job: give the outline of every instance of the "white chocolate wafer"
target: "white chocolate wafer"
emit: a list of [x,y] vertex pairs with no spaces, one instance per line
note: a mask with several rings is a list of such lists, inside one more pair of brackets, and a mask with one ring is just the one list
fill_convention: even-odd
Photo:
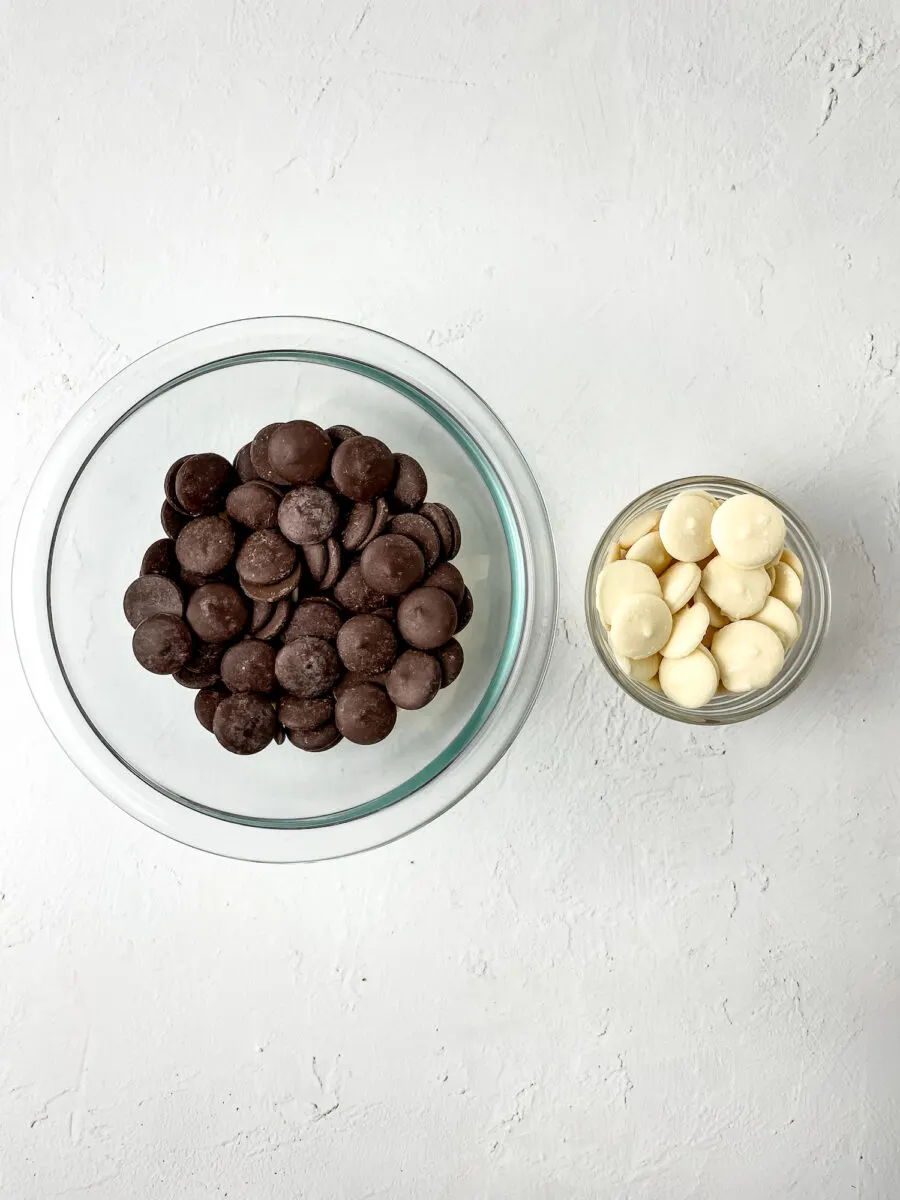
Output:
[[695,594],[701,582],[701,569],[694,563],[677,562],[670,567],[658,578],[663,598],[672,612],[677,612],[687,604]]
[[707,610],[709,614],[709,626],[715,629],[724,627],[730,620],[709,597],[704,591],[702,586],[698,586],[693,598],[693,603],[699,605],[703,605]]
[[794,570],[786,563],[782,561],[775,566],[775,580],[771,594],[777,599],[781,600],[795,612],[800,607],[802,600],[802,582]]
[[787,548],[784,548],[779,559],[792,569],[793,569],[802,583],[804,582],[804,568],[801,560],[794,552]]
[[660,661],[660,655],[656,653],[644,659],[630,659],[616,655],[616,660],[620,668],[625,675],[637,682],[648,683],[658,672]]
[[632,659],[643,659],[659,652],[669,638],[672,628],[672,616],[667,606],[660,596],[644,593],[635,593],[621,600],[614,609],[609,635],[610,644],[615,654]]
[[711,526],[712,539],[720,556],[733,565],[745,569],[764,567],[783,549],[785,536],[785,523],[781,512],[766,498],[749,493],[730,497],[715,512]]
[[640,514],[634,518],[619,532],[617,540],[620,545],[627,550],[642,537],[658,528],[660,519],[662,515],[662,510],[654,509]]
[[724,614],[734,620],[740,620],[751,616],[761,610],[769,594],[769,579],[764,567],[747,570],[736,567],[718,555],[707,565],[702,574],[702,585],[705,592]]
[[683,608],[674,616],[672,631],[668,640],[661,650],[662,657],[675,658],[682,658],[693,652],[701,643],[709,625],[709,612],[704,606],[692,605]]
[[761,610],[751,619],[762,622],[775,632],[781,641],[785,651],[789,650],[796,641],[799,635],[798,619],[792,610],[782,601],[774,597],[770,596]]
[[705,647],[700,646],[684,658],[664,658],[660,664],[659,683],[666,696],[675,703],[686,708],[697,708],[709,702],[716,693],[719,681],[718,669],[715,661]]
[[651,568],[644,563],[626,560],[622,560],[608,564],[603,569],[598,577],[597,588],[597,605],[600,618],[607,627],[611,624],[612,616],[618,603],[632,594],[645,593],[659,597],[662,593],[659,581]]
[[718,666],[722,682],[729,692],[738,694],[766,687],[782,669],[784,662],[784,650],[781,640],[772,629],[758,621],[750,620],[739,620],[718,631],[713,640],[712,653]]
[[722,501],[707,491],[700,489],[686,489],[685,494],[697,496],[704,498],[710,502],[716,509],[721,505]]
[[658,530],[654,530],[640,538],[628,549],[625,558],[629,560],[639,561],[645,563],[658,575],[670,565],[672,560],[662,543]]
[[713,503],[705,497],[684,491],[670,501],[660,520],[659,531],[663,544],[672,558],[684,562],[697,562],[713,553],[716,548],[711,536],[711,526],[716,509]]

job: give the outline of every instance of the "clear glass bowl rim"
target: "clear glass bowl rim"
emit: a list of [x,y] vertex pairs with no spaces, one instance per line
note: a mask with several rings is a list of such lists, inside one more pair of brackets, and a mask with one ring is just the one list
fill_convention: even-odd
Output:
[[[453,372],[408,344],[364,327],[321,318],[280,316],[249,318],[197,330],[163,345],[134,361],[106,383],[77,411],[55,442],[39,470],[24,507],[14,550],[12,585],[13,622],[18,650],[30,689],[53,735],[78,768],[110,799],[144,823],[181,842],[227,856],[270,862],[310,861],[352,853],[391,841],[430,821],[457,802],[488,773],[513,742],[534,704],[547,670],[556,627],[557,569],[549,516],[534,477],[509,433],[487,404]],[[457,425],[470,458],[484,458],[502,489],[521,552],[520,635],[500,694],[485,721],[455,757],[409,795],[375,811],[336,823],[300,828],[231,822],[169,800],[161,804],[162,793],[123,765],[90,728],[65,682],[52,643],[46,582],[57,517],[92,450],[136,407],[177,380],[207,368],[211,363],[250,356],[277,357],[281,351],[287,358],[310,353],[352,361],[392,377],[425,396],[448,428]]]
[[[831,591],[826,565],[818,545],[806,524],[784,501],[759,486],[731,477],[710,475],[686,477],[665,482],[641,494],[613,518],[601,537],[591,558],[587,574],[584,599],[587,625],[596,653],[616,684],[642,705],[658,715],[692,725],[717,726],[738,723],[768,711],[792,694],[809,674],[827,633],[831,615]],[[804,568],[804,588],[808,617],[783,670],[768,688],[741,696],[715,698],[709,705],[696,710],[684,709],[664,696],[626,677],[618,666],[596,609],[595,599],[597,578],[620,529],[637,515],[649,509],[662,506],[677,492],[692,489],[705,490],[727,496],[746,491],[769,499],[784,515],[787,527],[787,543],[799,556]]]

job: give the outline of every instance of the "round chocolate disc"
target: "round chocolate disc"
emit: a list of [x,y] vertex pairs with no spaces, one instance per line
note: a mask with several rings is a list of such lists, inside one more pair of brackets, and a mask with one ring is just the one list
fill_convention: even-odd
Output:
[[389,604],[373,610],[372,615],[379,617],[393,625],[396,625],[396,609]]
[[326,543],[302,546],[302,553],[309,575],[316,584],[320,584],[327,574],[329,562],[329,551]]
[[249,598],[255,601],[277,601],[288,596],[299,586],[302,576],[302,565],[298,562],[293,570],[283,579],[271,584],[263,585],[253,584],[245,579],[240,580],[242,589]]
[[285,642],[290,642],[301,636],[310,636],[332,641],[337,637],[344,620],[335,606],[313,601],[303,601],[295,610],[284,633]]
[[394,478],[394,459],[388,447],[376,438],[361,436],[342,442],[335,451],[331,461],[331,473],[335,483],[342,494],[356,501],[368,500],[390,489]]
[[278,681],[286,691],[306,699],[318,697],[329,691],[340,676],[341,671],[340,662],[336,650],[327,640],[303,635],[284,645],[278,652],[275,663],[275,673]]
[[296,549],[277,529],[266,529],[252,533],[243,544],[237,556],[236,567],[241,580],[251,584],[264,585],[273,584],[289,575],[296,565]]
[[263,427],[256,435],[250,444],[250,457],[252,465],[259,478],[275,484],[285,486],[290,482],[280,475],[272,466],[269,459],[269,444],[271,438],[281,425],[277,422]]
[[349,551],[359,550],[372,527],[375,515],[375,509],[372,501],[362,501],[354,503],[347,517],[341,536],[342,543],[345,549]]
[[222,581],[216,578],[212,579],[181,568],[179,574],[179,580],[186,598],[197,588],[209,582],[218,582]]
[[172,674],[189,659],[192,649],[192,641],[190,631],[180,617],[167,613],[157,613],[143,621],[136,629],[132,641],[132,648],[135,657],[142,667],[155,674]]
[[275,602],[267,601],[258,601],[254,600],[252,606],[250,622],[250,632],[255,635],[271,618],[275,610]]
[[458,569],[453,564],[447,562],[438,564],[425,580],[423,586],[430,587],[438,587],[445,591],[457,606],[462,602],[465,591],[464,579]]
[[253,530],[271,529],[276,527],[278,510],[281,499],[281,492],[273,485],[261,480],[244,482],[232,490],[227,497],[225,507],[228,514],[234,521]]
[[176,476],[182,464],[186,462],[192,455],[186,455],[177,459],[169,468],[166,474],[164,484],[164,490],[167,502],[178,512],[184,512],[178,500],[175,488]]
[[397,658],[397,640],[393,627],[386,621],[374,615],[362,614],[351,618],[341,627],[336,640],[337,651],[345,667],[351,672],[380,673],[390,668]]
[[387,683],[388,695],[397,707],[409,710],[416,710],[428,705],[440,689],[442,680],[441,666],[434,656],[419,650],[406,650],[395,662],[388,676]]
[[394,456],[396,473],[391,491],[391,495],[397,507],[410,511],[417,509],[425,500],[427,492],[427,479],[423,469],[417,460],[406,454],[401,453]]
[[334,724],[330,722],[313,730],[303,731],[295,729],[289,730],[287,736],[292,745],[308,752],[320,752],[328,750],[337,745],[342,739],[341,735]]
[[390,532],[405,536],[417,543],[423,553],[426,568],[430,569],[436,564],[441,554],[442,546],[441,540],[433,523],[419,513],[407,512],[399,514],[392,519],[390,525]]
[[223,510],[226,496],[234,480],[234,470],[231,464],[219,454],[210,453],[192,455],[180,466],[175,477],[175,494],[182,509],[194,516],[210,515]]
[[339,732],[350,741],[360,745],[370,745],[380,742],[390,734],[396,722],[396,707],[383,688],[370,683],[362,683],[342,689],[335,702],[335,724]]
[[319,583],[320,590],[326,591],[334,587],[340,576],[342,568],[342,556],[339,542],[336,537],[330,537],[325,545],[328,555],[328,566],[325,574]]
[[322,488],[307,485],[295,488],[285,495],[278,510],[278,525],[283,535],[292,543],[304,546],[322,543],[332,535],[338,523],[339,511],[335,498]]
[[336,699],[345,691],[364,683],[376,685],[386,690],[387,681],[390,671],[373,674],[362,672],[346,672],[334,689],[334,698]]
[[471,591],[466,587],[464,591],[463,597],[458,606],[457,621],[456,633],[461,632],[470,622],[473,614],[474,604]]
[[195,697],[194,706],[195,715],[202,726],[212,733],[215,712],[219,704],[228,694],[227,690],[219,684],[201,689]]
[[162,527],[168,538],[174,540],[190,519],[189,515],[182,512],[171,504],[168,500],[164,500],[161,508],[160,519]]
[[220,744],[226,749],[234,753],[244,755],[256,753],[262,750],[273,740],[277,727],[277,721],[273,705],[264,697],[250,692],[224,697],[216,708],[213,720],[213,731]]
[[304,699],[294,696],[283,696],[278,703],[278,719],[287,730],[310,731],[332,721],[334,710],[334,698],[329,696],[312,699]]
[[198,690],[214,686],[220,682],[218,672],[197,672],[192,670],[185,664],[172,673],[172,678],[180,685],[189,690]]
[[189,660],[173,673],[173,677],[181,686],[191,689],[199,689],[211,687],[220,681],[219,667],[224,647],[221,643],[196,642]]
[[126,618],[132,627],[136,628],[149,617],[163,613],[181,617],[183,612],[183,599],[180,587],[172,580],[160,574],[146,574],[133,581],[126,590],[123,602],[123,607]]
[[383,534],[387,529],[391,516],[390,509],[385,499],[379,495],[374,502],[374,517],[371,527],[361,542],[359,548],[363,549],[372,541]]
[[450,560],[458,555],[461,548],[462,540],[461,529],[457,517],[451,508],[445,504],[441,503],[436,506],[443,511],[446,516],[451,528],[452,542],[450,550],[447,556]]
[[428,502],[420,506],[419,514],[430,520],[437,530],[442,544],[442,557],[447,558],[452,556],[454,543],[453,528],[443,506]]
[[276,653],[273,647],[267,642],[255,639],[248,639],[228,647],[221,661],[220,672],[223,683],[234,693],[258,692],[265,693],[272,691],[275,685],[275,663]]
[[325,431],[315,424],[305,420],[293,420],[280,425],[271,435],[268,442],[268,457],[271,468],[290,483],[311,483],[325,473],[328,468],[332,450],[332,443]]
[[421,582],[425,572],[425,562],[421,549],[411,538],[398,534],[387,534],[373,540],[363,551],[360,562],[363,578],[371,589],[387,595],[402,595]]
[[256,480],[260,478],[253,464],[250,455],[250,443],[247,443],[240,449],[235,457],[233,465],[241,482],[247,482]]
[[140,570],[141,575],[155,574],[165,576],[169,578],[177,578],[179,573],[179,566],[175,552],[175,543],[169,538],[156,540],[148,548],[143,557]]
[[248,620],[247,605],[238,591],[226,583],[210,583],[202,585],[191,595],[186,612],[187,621],[198,637],[207,642],[219,642],[232,640],[242,632]]
[[333,591],[334,599],[343,607],[352,612],[371,612],[386,605],[386,595],[370,588],[364,579],[359,562],[353,562],[334,586]]
[[454,638],[452,638],[436,652],[440,663],[442,678],[440,687],[448,687],[457,679],[462,670],[464,663],[464,655],[462,645]]
[[256,630],[253,631],[260,640],[268,641],[279,635],[287,624],[293,608],[291,601],[286,598],[282,598],[275,603],[272,613],[268,621]]
[[397,623],[400,634],[410,646],[422,650],[435,649],[447,642],[457,630],[457,611],[450,596],[440,588],[422,587],[411,592],[403,598],[398,607]]
[[218,516],[205,516],[192,519],[179,534],[176,544],[176,554],[182,567],[197,574],[211,576],[227,567],[233,557],[236,543],[233,527],[228,520]]
[[326,432],[333,444],[336,445],[351,438],[361,436],[360,432],[352,427],[345,425],[335,425],[327,429]]

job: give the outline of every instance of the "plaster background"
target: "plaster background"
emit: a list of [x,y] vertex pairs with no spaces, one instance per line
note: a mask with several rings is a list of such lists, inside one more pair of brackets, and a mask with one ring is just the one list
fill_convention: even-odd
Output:
[[[561,568],[560,642],[536,713],[507,759],[474,794],[428,829],[377,853],[313,868],[269,868],[211,859],[142,829],[90,788],[59,752],[25,691],[7,619],[0,625],[0,726],[7,767],[0,834],[0,1198],[462,1200],[895,1200],[900,1193],[900,842],[897,669],[900,646],[900,304],[900,16],[889,0],[649,4],[514,0],[140,3],[5,0],[1,6],[0,399],[0,542],[5,573],[24,490],[65,419],[115,370],[151,347],[205,323],[266,312],[314,313],[369,324],[431,351],[498,409],[537,472],[554,522]],[[602,526],[638,489],[702,470],[747,477],[783,495],[814,527],[827,554],[835,592],[834,628],[814,674],[793,701],[747,726],[708,734],[661,722],[619,695],[592,656],[580,609],[584,568]]]

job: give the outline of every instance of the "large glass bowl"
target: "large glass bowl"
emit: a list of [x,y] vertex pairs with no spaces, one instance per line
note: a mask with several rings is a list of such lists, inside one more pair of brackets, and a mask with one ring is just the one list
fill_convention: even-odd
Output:
[[[630,695],[655,713],[690,724],[716,726],[744,721],[767,711],[790,696],[809,674],[828,629],[831,610],[830,588],[826,566],[818,545],[804,522],[780,500],[755,485],[733,478],[717,476],[697,476],[667,482],[641,495],[616,516],[602,536],[589,565],[585,591],[586,621],[598,656],[615,681]],[[699,709],[686,709],[674,703],[663,694],[626,676],[620,668],[597,610],[596,599],[597,581],[621,530],[632,520],[645,511],[664,508],[680,492],[692,489],[705,490],[721,501],[742,493],[751,493],[767,498],[781,510],[786,524],[786,546],[797,554],[804,568],[803,599],[798,613],[801,623],[801,635],[786,656],[784,667],[768,687],[740,695],[719,695]]]
[[[519,451],[495,414],[458,377],[425,355],[378,332],[325,320],[277,316],[240,321],[194,332],[133,363],[100,389],[67,426],[41,468],[24,509],[13,561],[13,610],[17,642],[30,687],[50,728],[74,763],[115,803],[154,829],[185,843],[225,855],[269,862],[311,860],[347,854],[392,840],[444,812],[482,779],[513,742],[535,700],[547,667],[556,623],[557,581],[551,531],[539,490]],[[393,735],[375,748],[343,744],[327,754],[307,754],[287,744],[244,758],[227,754],[192,715],[193,692],[143,671],[133,659],[121,600],[148,544],[162,535],[158,519],[164,471],[180,455],[209,449],[230,457],[265,423],[299,417],[355,426],[420,459],[429,478],[429,495],[455,509],[464,534],[458,563],[475,597],[475,617],[461,636],[467,661],[461,677],[422,711],[401,713]]]

